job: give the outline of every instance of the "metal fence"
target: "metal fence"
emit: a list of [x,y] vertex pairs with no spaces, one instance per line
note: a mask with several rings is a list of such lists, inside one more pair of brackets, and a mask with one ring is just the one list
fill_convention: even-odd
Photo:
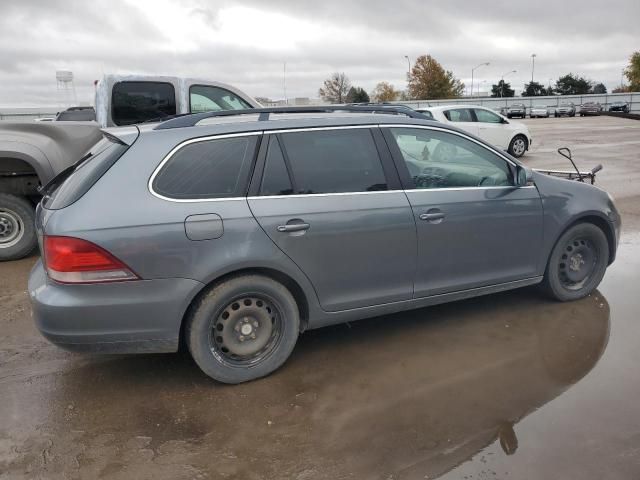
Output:
[[467,97],[451,99],[407,101],[397,102],[416,108],[441,105],[462,104],[480,105],[498,111],[503,107],[507,107],[513,104],[524,104],[528,109],[532,106],[557,106],[561,103],[573,103],[577,106],[586,102],[598,102],[603,106],[603,110],[607,111],[611,103],[621,101],[628,102],[630,109],[630,113],[640,113],[640,91],[631,93],[574,95],[556,96],[516,97],[504,97],[500,98],[484,97]]

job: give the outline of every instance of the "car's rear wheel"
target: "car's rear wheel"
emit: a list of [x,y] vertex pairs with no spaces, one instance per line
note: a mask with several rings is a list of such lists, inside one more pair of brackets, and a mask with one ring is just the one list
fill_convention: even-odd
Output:
[[297,340],[300,320],[297,304],[288,289],[270,278],[259,275],[245,275],[230,278],[212,287],[201,296],[192,307],[187,322],[185,334],[188,346],[194,360],[205,373],[214,379],[224,383],[235,384],[259,378],[269,374],[281,366],[291,354]]
[[604,232],[598,227],[590,223],[580,223],[567,230],[558,240],[549,258],[542,286],[550,296],[561,301],[575,300],[587,296],[599,285],[607,268],[609,255],[608,242]]
[[37,244],[37,235],[35,229],[35,213],[33,207],[27,199],[9,194],[0,193],[0,261],[13,260],[24,257],[33,251]]
[[516,135],[510,142],[508,150],[511,155],[518,158],[522,157],[527,149],[528,145],[527,139],[522,135]]

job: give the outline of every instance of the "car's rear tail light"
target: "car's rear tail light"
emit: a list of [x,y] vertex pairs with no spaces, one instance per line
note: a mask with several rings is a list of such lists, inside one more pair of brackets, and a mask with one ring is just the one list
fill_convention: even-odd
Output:
[[88,241],[72,237],[56,236],[44,236],[44,261],[49,277],[59,282],[68,283],[93,283],[136,280],[140,278],[122,262],[100,247]]

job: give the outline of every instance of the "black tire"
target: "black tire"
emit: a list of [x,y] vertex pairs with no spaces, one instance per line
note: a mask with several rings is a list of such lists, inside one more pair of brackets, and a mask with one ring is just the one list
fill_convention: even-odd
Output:
[[508,152],[514,157],[518,158],[522,157],[528,148],[528,142],[527,138],[523,135],[516,135],[511,141],[508,148]]
[[608,266],[609,252],[608,243],[605,233],[596,225],[589,223],[580,223],[568,229],[558,240],[549,258],[542,286],[548,295],[559,301],[568,301],[580,299],[590,294],[600,283]]
[[26,198],[4,193],[0,193],[0,261],[16,260],[25,257],[34,250],[37,244],[37,234],[35,228],[35,212],[33,206]]
[[230,384],[236,384],[256,379],[268,375],[280,367],[290,355],[297,341],[300,323],[298,307],[292,294],[281,284],[267,277],[252,274],[233,277],[211,287],[200,296],[192,307],[186,321],[185,338],[192,357],[205,374],[218,381]]

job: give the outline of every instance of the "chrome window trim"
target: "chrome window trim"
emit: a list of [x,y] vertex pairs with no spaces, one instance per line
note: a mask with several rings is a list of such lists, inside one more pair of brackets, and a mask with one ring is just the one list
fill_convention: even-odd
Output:
[[208,202],[212,201],[233,200],[245,200],[246,196],[238,197],[226,197],[198,198],[180,199],[167,197],[156,192],[153,188],[153,182],[164,165],[171,159],[174,154],[182,148],[188,145],[201,142],[220,139],[262,135],[264,131],[253,131],[247,132],[214,135],[194,138],[181,142],[171,150],[154,170],[147,184],[149,192],[156,197],[168,201],[180,203]]
[[[471,141],[479,145],[486,150],[495,154],[506,161],[512,166],[517,168],[518,165],[498,151],[493,149],[493,147],[489,147],[483,143],[463,133],[435,126],[414,125],[404,124],[388,124],[382,125],[382,124],[378,127],[385,128],[414,128],[430,130],[435,130],[456,135]],[[514,185],[506,188],[513,188],[518,187]],[[466,187],[469,188],[477,188],[475,187]]]
[[510,164],[514,167],[519,166],[498,151],[488,147],[484,144],[463,133],[441,127],[399,123],[397,124],[372,124],[337,126],[292,128],[276,130],[256,131],[227,134],[210,135],[203,137],[198,137],[183,141],[171,150],[154,170],[148,182],[148,190],[154,196],[163,200],[178,203],[187,203],[210,202],[288,198],[359,195],[398,193],[468,190],[518,189],[525,188],[537,188],[533,186],[516,186],[456,187],[448,187],[424,189],[390,190],[363,192],[342,192],[286,195],[258,196],[226,197],[179,199],[164,196],[154,191],[152,185],[155,178],[162,168],[178,150],[189,144],[211,140],[229,138],[293,132],[319,131],[349,129],[394,128],[414,128],[439,131],[456,135],[476,143],[490,152],[495,154]]

